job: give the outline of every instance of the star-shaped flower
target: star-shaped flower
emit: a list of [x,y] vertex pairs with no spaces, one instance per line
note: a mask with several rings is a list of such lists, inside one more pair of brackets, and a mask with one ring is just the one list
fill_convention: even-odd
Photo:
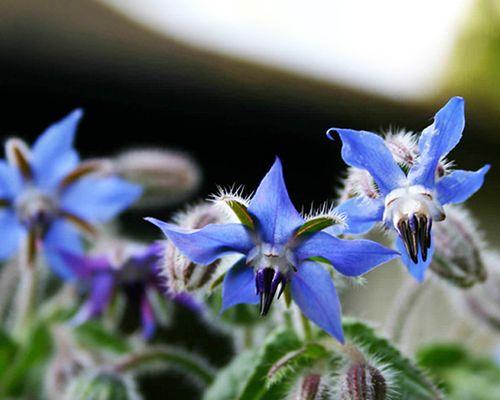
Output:
[[146,219],[158,226],[186,257],[199,264],[206,265],[228,254],[238,253],[244,256],[229,270],[224,279],[222,310],[241,303],[260,304],[261,315],[267,314],[277,291],[279,297],[289,283],[292,298],[306,316],[342,343],[341,309],[330,272],[317,262],[330,263],[337,272],[350,277],[358,276],[396,257],[398,253],[369,240],[343,240],[321,231],[336,222],[334,217],[321,216],[307,220],[303,218],[292,204],[285,186],[280,159],[276,159],[274,165],[261,182],[254,195],[248,203],[229,198],[228,203],[238,216],[242,223],[210,224],[201,229],[188,230],[151,218]]
[[94,224],[108,221],[127,207],[141,195],[141,187],[114,176],[100,176],[95,173],[102,165],[96,161],[80,162],[78,154],[73,146],[77,125],[82,115],[82,110],[75,110],[63,119],[49,127],[35,142],[31,149],[20,139],[9,139],[6,144],[7,162],[0,159],[0,260],[6,260],[17,252],[24,241],[29,263],[34,259],[35,251],[42,245],[48,263],[56,273],[65,278],[72,277],[55,250],[62,249],[73,252],[83,252],[79,231],[94,232]]
[[397,234],[396,247],[402,254],[402,258],[412,275],[419,281],[423,280],[425,271],[431,261],[434,250],[432,238],[432,224],[445,218],[444,205],[450,203],[462,203],[476,192],[482,185],[490,165],[486,165],[477,171],[456,170],[447,174],[442,167],[443,158],[460,142],[465,123],[463,98],[453,97],[435,116],[433,124],[423,130],[418,142],[418,154],[409,167],[406,162],[398,162],[398,152],[391,152],[383,138],[371,132],[332,128],[328,132],[328,136],[334,140],[334,132],[338,133],[342,141],[342,156],[345,162],[352,167],[368,171],[377,187],[372,196],[359,196],[348,200],[338,208],[348,216],[346,233],[360,234],[370,230],[376,222],[383,221],[388,228],[395,230]]
[[[162,296],[168,296],[165,286],[165,279],[161,276],[158,265],[163,253],[164,246],[159,243],[147,246],[123,240],[114,240],[105,243],[106,252],[97,256],[86,256],[62,251],[61,256],[78,279],[78,282],[88,290],[88,297],[72,321],[75,326],[101,315],[111,303],[114,296],[121,292],[126,295],[127,305],[139,304],[144,338],[151,338],[156,328],[156,323],[152,303],[152,297],[155,291]],[[193,301],[191,297],[183,293],[168,297],[192,309],[199,309],[198,304]]]

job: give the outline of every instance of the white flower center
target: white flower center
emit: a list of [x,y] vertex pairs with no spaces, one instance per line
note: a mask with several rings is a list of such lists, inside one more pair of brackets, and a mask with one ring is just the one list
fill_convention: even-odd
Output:
[[14,205],[16,213],[22,222],[29,227],[36,225],[44,227],[54,216],[57,212],[58,208],[56,200],[49,194],[45,193],[34,187],[27,187],[16,201]]
[[418,185],[400,188],[394,190],[385,197],[385,207],[383,219],[386,224],[396,227],[401,220],[410,218],[416,215],[424,216],[435,221],[440,221],[445,218],[445,214],[441,205],[435,198],[434,194],[430,191],[422,186]]
[[265,268],[272,268],[280,272],[286,277],[294,267],[293,253],[288,245],[272,245],[268,243],[261,242],[256,245],[249,253],[247,257],[247,264],[253,267],[255,271]]

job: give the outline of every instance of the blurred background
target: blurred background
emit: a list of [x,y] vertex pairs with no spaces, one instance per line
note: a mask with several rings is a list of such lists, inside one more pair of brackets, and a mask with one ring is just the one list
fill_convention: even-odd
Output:
[[[467,123],[463,141],[451,156],[462,169],[476,169],[488,162],[494,165],[483,188],[469,203],[493,248],[498,246],[500,173],[496,160],[500,149],[500,0],[422,0],[418,2],[391,0],[312,0],[306,1],[286,0],[100,0],[0,0],[0,131],[3,138],[16,134],[32,141],[46,126],[76,107],[84,107],[86,114],[79,131],[77,146],[85,156],[104,155],[135,146],[157,145],[186,151],[200,163],[204,176],[203,185],[193,201],[214,192],[216,185],[245,184],[250,190],[255,187],[277,154],[283,159],[289,191],[298,208],[331,199],[346,168],[339,156],[341,144],[325,140],[325,129],[335,126],[378,131],[395,127],[418,131],[428,125],[436,111],[453,95],[462,95],[466,100]],[[405,276],[400,266],[391,265],[372,273],[365,288],[353,290],[344,300],[346,311],[382,324],[388,313],[390,302]],[[178,310],[175,317],[179,327],[163,333],[168,340],[210,355],[214,364],[222,365],[230,359],[230,346],[201,322],[191,322],[189,315]],[[422,317],[414,327],[421,341],[452,338],[457,329],[457,314],[438,288],[420,304]],[[172,376],[163,379],[161,384],[188,398],[196,393],[191,384]],[[142,215],[131,213],[124,216],[124,226],[142,230],[153,240],[157,232],[142,221]],[[176,208],[152,210],[155,217],[167,218]],[[142,382],[151,389],[160,383]]]

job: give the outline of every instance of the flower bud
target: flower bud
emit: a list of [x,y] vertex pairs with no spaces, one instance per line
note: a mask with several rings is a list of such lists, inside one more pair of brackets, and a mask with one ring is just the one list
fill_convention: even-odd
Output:
[[319,374],[314,373],[310,373],[300,377],[295,385],[292,389],[287,399],[294,400],[318,400],[328,398],[328,388],[325,384],[325,378]]
[[365,362],[360,362],[352,364],[342,378],[340,390],[340,400],[382,400],[386,399],[387,391],[387,385],[386,380],[382,371]]
[[138,400],[142,398],[137,391],[135,382],[128,376],[108,371],[93,371],[84,371],[78,378],[74,379],[68,387],[63,399],[66,400],[98,400],[102,399],[125,400]]
[[343,374],[340,375],[338,385],[338,396],[339,400],[384,400],[391,397],[394,393],[393,376],[392,372],[386,365],[380,365],[375,361],[368,358],[361,349],[352,345],[345,345],[344,350],[347,361]]
[[77,346],[72,339],[69,331],[61,326],[57,326],[52,329],[52,333],[54,337],[55,349],[55,354],[49,363],[45,375],[44,386],[46,397],[52,399],[63,399],[65,391],[69,384],[85,369],[94,367],[97,364],[91,354]]
[[[160,265],[160,271],[166,278],[166,283],[171,294],[178,294],[184,292],[191,292],[204,287],[212,280],[219,264],[219,260],[207,266],[200,266],[185,257],[171,242],[167,241],[163,261]],[[224,222],[227,218],[225,212],[215,205],[208,203],[202,203],[176,215],[174,219],[179,226],[189,229],[199,229],[209,224]]]
[[488,272],[488,279],[483,283],[477,285],[469,291],[463,292],[463,300],[467,309],[473,318],[478,321],[483,323],[496,331],[500,331],[500,254],[496,252],[486,251],[483,254],[484,264]]
[[201,178],[200,170],[193,160],[182,153],[168,150],[149,149],[129,150],[116,157],[113,161],[113,172],[131,181],[143,186],[144,192],[141,198],[134,206],[138,208],[163,206],[179,202],[191,195],[199,186]]
[[482,257],[484,246],[483,238],[477,227],[477,223],[465,208],[456,206],[448,206],[446,210],[446,219],[438,224],[435,224],[433,231],[433,237],[435,248],[435,252],[432,263],[430,265],[430,269],[441,278],[455,286],[463,288],[468,288],[479,282],[485,281],[487,276]]

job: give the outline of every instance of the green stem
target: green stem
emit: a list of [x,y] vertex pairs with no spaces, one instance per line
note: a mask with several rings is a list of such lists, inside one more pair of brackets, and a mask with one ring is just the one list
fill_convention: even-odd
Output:
[[15,292],[16,282],[18,279],[19,272],[17,268],[17,264],[11,261],[3,265],[0,269],[0,324],[6,317],[9,309],[12,303],[12,294]]
[[20,264],[20,280],[16,298],[15,311],[14,334],[17,337],[22,339],[33,321],[37,300],[39,281],[38,271],[35,265],[30,265],[21,261]]
[[304,338],[307,342],[308,341],[312,340],[312,330],[310,322],[307,318],[303,313],[299,311],[300,313],[300,317],[301,325],[303,329],[304,334]]
[[389,315],[389,320],[387,324],[387,331],[395,343],[400,343],[404,335],[405,328],[420,297],[426,287],[426,283],[417,283],[413,281],[409,281],[401,287],[397,294],[391,311]]
[[184,371],[197,378],[206,385],[209,385],[214,379],[215,374],[213,368],[203,359],[195,355],[182,350],[176,349],[170,347],[162,346],[163,347],[148,348],[134,354],[128,355],[114,365],[114,369],[118,372],[127,372],[139,369],[148,364],[162,362],[169,366],[179,368]]

